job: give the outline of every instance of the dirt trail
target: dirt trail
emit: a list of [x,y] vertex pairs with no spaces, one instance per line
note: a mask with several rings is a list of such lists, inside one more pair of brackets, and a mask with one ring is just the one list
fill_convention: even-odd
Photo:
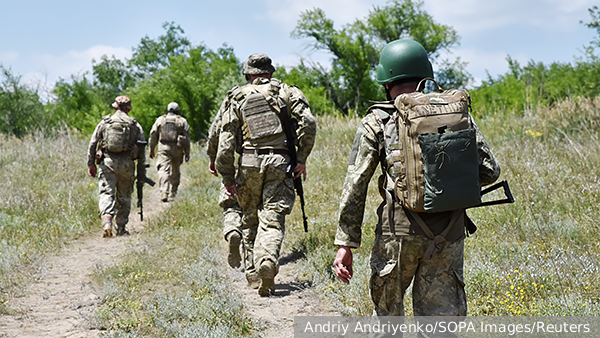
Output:
[[260,297],[255,289],[248,288],[244,273],[240,271],[231,269],[230,275],[237,290],[243,295],[246,312],[257,323],[260,330],[260,336],[264,338],[286,338],[294,336],[293,327],[294,316],[330,316],[337,315],[326,306],[321,300],[309,283],[299,281],[295,270],[296,263],[284,255],[280,259],[280,270],[275,279],[276,286],[275,295],[267,297]]
[[10,300],[6,305],[17,314],[0,316],[0,337],[16,337],[20,338],[39,337],[98,337],[100,330],[90,330],[87,320],[101,300],[92,288],[90,276],[96,267],[115,265],[119,256],[125,253],[132,247],[141,246],[139,233],[143,231],[145,221],[163,210],[167,206],[159,200],[158,186],[145,190],[144,207],[144,222],[140,222],[139,216],[135,207],[136,199],[132,199],[132,212],[127,226],[130,236],[102,238],[102,230],[98,219],[98,229],[93,234],[76,239],[67,244],[57,256],[47,258],[40,268],[38,278],[20,295]]
[[[39,276],[22,294],[12,299],[5,305],[16,314],[0,316],[0,337],[22,338],[45,337],[62,338],[99,337],[101,330],[91,329],[88,320],[93,314],[95,309],[101,302],[101,295],[94,290],[89,276],[98,267],[110,266],[117,263],[120,256],[143,245],[141,235],[146,221],[163,210],[168,205],[161,203],[158,188],[145,189],[144,208],[145,223],[140,222],[137,208],[133,208],[127,228],[131,236],[114,237],[110,239],[101,238],[100,220],[97,229],[93,234],[76,239],[67,244],[57,256],[48,257],[39,270]],[[332,315],[320,301],[312,288],[306,283],[298,282],[295,272],[295,262],[284,257],[281,262],[280,272],[276,278],[276,294],[270,297],[259,297],[257,290],[247,287],[244,273],[238,270],[230,269],[230,277],[237,290],[243,294],[246,312],[259,324],[261,337],[293,338],[293,319],[295,315]],[[226,263],[226,249],[223,243],[223,258]]]

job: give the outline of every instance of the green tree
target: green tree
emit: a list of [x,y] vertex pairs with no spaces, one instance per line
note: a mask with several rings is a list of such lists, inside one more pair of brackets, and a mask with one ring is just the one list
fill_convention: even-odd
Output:
[[173,22],[165,22],[162,27],[166,30],[165,34],[160,36],[156,39],[152,39],[147,36],[141,39],[140,44],[133,48],[133,55],[129,62],[129,66],[134,69],[135,74],[137,78],[144,78],[151,75],[159,69],[167,68],[170,64],[172,57],[178,56],[186,54],[192,47],[191,43],[187,37],[183,36],[184,30]]
[[[87,72],[79,76],[72,75],[70,80],[60,79],[55,85],[53,92],[55,98],[53,103],[47,105],[46,109],[52,116],[53,122],[65,124],[70,127],[75,128],[87,134],[91,134],[94,130],[96,125],[100,120],[102,116],[109,114],[112,110],[110,103],[105,100],[102,95],[102,88],[96,87],[92,81],[88,79]],[[115,100],[113,95],[112,100]]]
[[[350,111],[359,112],[365,111],[370,104],[369,99],[385,99],[383,90],[375,81],[375,70],[378,63],[379,53],[385,44],[400,38],[411,38],[421,43],[429,53],[430,58],[434,61],[441,55],[442,50],[448,50],[458,43],[459,38],[455,30],[448,26],[436,23],[431,16],[421,9],[423,2],[408,0],[390,0],[386,6],[374,8],[364,20],[357,20],[337,31],[334,27],[333,21],[325,16],[325,12],[318,8],[303,12],[291,36],[295,38],[309,38],[313,40],[312,49],[330,52],[332,56],[332,66],[330,70],[317,63],[310,64],[316,81],[326,90],[338,110],[347,116]],[[465,70],[465,64],[457,60],[453,62],[442,60],[439,64],[443,67],[437,72],[440,85],[463,86],[472,78]]]
[[192,138],[198,140],[205,136],[213,116],[224,97],[222,88],[241,77],[232,74],[239,74],[239,63],[231,48],[224,46],[215,52],[204,46],[198,46],[190,50],[184,55],[173,56],[169,58],[169,66],[155,71],[154,75],[148,78],[125,92],[131,97],[133,106],[132,113],[140,123],[147,133],[157,117],[165,113],[168,102],[174,101],[179,103],[182,115],[187,119],[190,126]]
[[93,74],[93,84],[96,89],[98,89],[100,96],[105,103],[111,103],[116,96],[135,84],[135,77],[130,67],[123,61],[116,59],[114,55],[110,58],[106,55],[103,55],[98,63],[93,58],[92,62]]
[[21,137],[32,131],[39,130],[44,130],[51,127],[48,120],[36,89],[31,88],[21,83],[21,77],[13,74],[11,68],[6,68],[0,64],[0,133]]

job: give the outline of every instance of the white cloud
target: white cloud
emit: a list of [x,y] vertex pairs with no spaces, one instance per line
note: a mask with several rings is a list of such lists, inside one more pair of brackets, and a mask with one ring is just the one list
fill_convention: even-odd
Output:
[[576,29],[580,20],[586,21],[589,17],[587,9],[597,4],[597,0],[572,0],[566,2],[562,0],[515,0],[493,1],[469,0],[455,0],[450,2],[445,0],[429,0],[425,2],[424,9],[439,23],[451,25],[463,35],[473,32],[483,32],[487,30],[503,28],[512,25],[538,27],[552,31],[559,30],[565,30],[572,31]]
[[371,1],[359,0],[330,0],[326,2],[319,0],[306,0],[302,1],[292,0],[266,0],[267,12],[267,16],[271,21],[276,22],[286,31],[290,31],[294,29],[301,13],[314,8],[321,8],[329,19],[333,20],[334,24],[338,28],[357,19],[363,19],[375,5],[381,6],[385,4],[386,0],[375,0]]
[[83,51],[70,51],[62,55],[55,55],[49,54],[37,55],[31,56],[33,67],[37,70],[27,74],[26,77],[29,77],[35,74],[46,74],[45,76],[50,82],[54,82],[61,78],[68,78],[72,75],[82,75],[87,71],[91,71],[92,67],[92,59],[99,60],[103,55],[114,56],[118,59],[131,58],[131,50],[123,47],[116,47],[101,45],[97,45]]

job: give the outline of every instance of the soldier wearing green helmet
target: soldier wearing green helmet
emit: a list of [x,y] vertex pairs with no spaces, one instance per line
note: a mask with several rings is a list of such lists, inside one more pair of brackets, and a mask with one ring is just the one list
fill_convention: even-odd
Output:
[[[388,173],[396,169],[391,150],[406,147],[399,135],[399,108],[393,103],[402,95],[425,95],[419,92],[421,80],[433,77],[433,70],[426,51],[417,41],[402,39],[388,43],[381,52],[376,81],[385,87],[389,102],[385,105],[372,106],[359,125],[352,148],[339,209],[339,221],[335,240],[338,250],[334,263],[334,267],[337,277],[347,284],[353,276],[352,248],[360,247],[363,218],[368,185],[380,163],[383,173],[379,178],[378,182],[383,201],[377,210],[378,220],[375,231],[376,236],[370,257],[371,275],[369,286],[375,314],[379,316],[404,316],[403,299],[408,286],[413,283],[413,308],[415,316],[466,316],[467,306],[463,277],[464,244],[465,228],[470,221],[464,209],[431,213],[410,211],[400,202],[403,197],[398,196]],[[479,176],[482,185],[489,184],[498,178],[500,169],[493,155],[475,123],[469,115],[468,120],[476,128]],[[441,243],[431,238],[442,237]]]

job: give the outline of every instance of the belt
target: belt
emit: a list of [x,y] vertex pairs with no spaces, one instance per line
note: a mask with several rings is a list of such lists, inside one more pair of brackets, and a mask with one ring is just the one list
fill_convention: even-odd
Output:
[[242,154],[249,154],[264,155],[271,154],[288,155],[289,151],[286,149],[252,149],[244,148],[242,152],[244,153]]

